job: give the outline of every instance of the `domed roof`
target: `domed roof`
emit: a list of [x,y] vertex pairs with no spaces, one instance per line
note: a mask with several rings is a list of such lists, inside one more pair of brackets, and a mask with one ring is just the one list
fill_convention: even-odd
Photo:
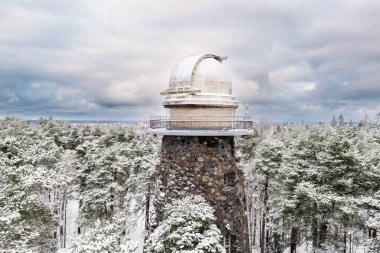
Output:
[[[228,104],[237,107],[237,102],[232,95],[232,84],[230,76],[224,62],[222,62],[228,58],[210,54],[206,54],[202,55],[193,55],[184,57],[177,62],[173,68],[170,77],[169,84],[169,88],[161,93],[163,95],[168,95],[166,102],[175,99],[177,105],[179,97],[175,98],[173,96],[186,94],[190,95],[197,96],[198,103],[204,104],[208,102],[214,104]],[[186,101],[180,99],[183,103],[190,102],[189,97]],[[208,101],[200,101],[200,99],[206,100]],[[163,105],[168,105],[165,101]],[[195,97],[191,99],[194,101]]]
[[172,70],[169,82],[169,89],[173,89],[183,87],[191,87],[200,89],[204,92],[231,94],[231,88],[232,82],[228,71],[223,61],[227,58],[209,54],[204,55],[195,55],[183,57],[181,60],[176,63]]

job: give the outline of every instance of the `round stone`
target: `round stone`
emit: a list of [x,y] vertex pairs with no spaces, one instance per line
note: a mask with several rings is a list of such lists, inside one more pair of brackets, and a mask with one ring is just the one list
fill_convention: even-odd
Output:
[[208,182],[210,179],[210,177],[208,176],[203,176],[202,179],[203,182]]

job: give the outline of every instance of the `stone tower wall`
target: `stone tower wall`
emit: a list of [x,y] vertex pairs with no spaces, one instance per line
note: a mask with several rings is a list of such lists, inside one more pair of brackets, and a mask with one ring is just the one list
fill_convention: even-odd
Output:
[[199,195],[203,196],[215,210],[216,224],[228,242],[230,239],[233,245],[230,252],[239,252],[248,253],[246,228],[247,224],[245,213],[244,181],[242,172],[237,168],[234,153],[234,141],[233,137],[206,137],[184,136],[164,136],[162,143],[161,164],[159,167],[156,180],[156,198],[155,206],[158,223],[162,218],[163,204],[169,202],[173,199],[181,198],[190,194]]

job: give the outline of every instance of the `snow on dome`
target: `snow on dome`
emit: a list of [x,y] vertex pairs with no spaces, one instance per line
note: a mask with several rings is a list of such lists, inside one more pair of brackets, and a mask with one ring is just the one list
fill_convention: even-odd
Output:
[[[169,82],[169,89],[172,89],[184,87],[191,87],[200,89],[204,92],[223,93],[231,94],[231,78],[223,60],[227,58],[209,54],[204,55],[193,55],[184,57],[176,63],[172,70]],[[225,86],[224,89],[219,86]]]
[[237,102],[232,95],[232,82],[229,73],[223,61],[228,58],[210,54],[205,54],[203,55],[193,55],[184,57],[177,62],[173,68],[170,77],[169,84],[169,88],[160,94],[167,96],[164,104],[165,106],[190,104],[197,105],[215,105],[237,107]]

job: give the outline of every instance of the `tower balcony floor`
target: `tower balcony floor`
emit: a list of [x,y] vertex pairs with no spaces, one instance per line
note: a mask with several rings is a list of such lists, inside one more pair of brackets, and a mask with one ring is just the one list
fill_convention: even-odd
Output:
[[177,116],[173,118],[161,116],[156,116],[150,118],[150,127],[148,131],[153,134],[161,135],[182,136],[232,136],[249,135],[253,133],[253,120],[249,117],[223,116]]
[[172,129],[160,128],[154,129],[150,128],[148,131],[149,133],[157,135],[170,136],[236,136],[249,135],[253,134],[253,130],[251,129],[236,129],[216,130],[194,129]]

